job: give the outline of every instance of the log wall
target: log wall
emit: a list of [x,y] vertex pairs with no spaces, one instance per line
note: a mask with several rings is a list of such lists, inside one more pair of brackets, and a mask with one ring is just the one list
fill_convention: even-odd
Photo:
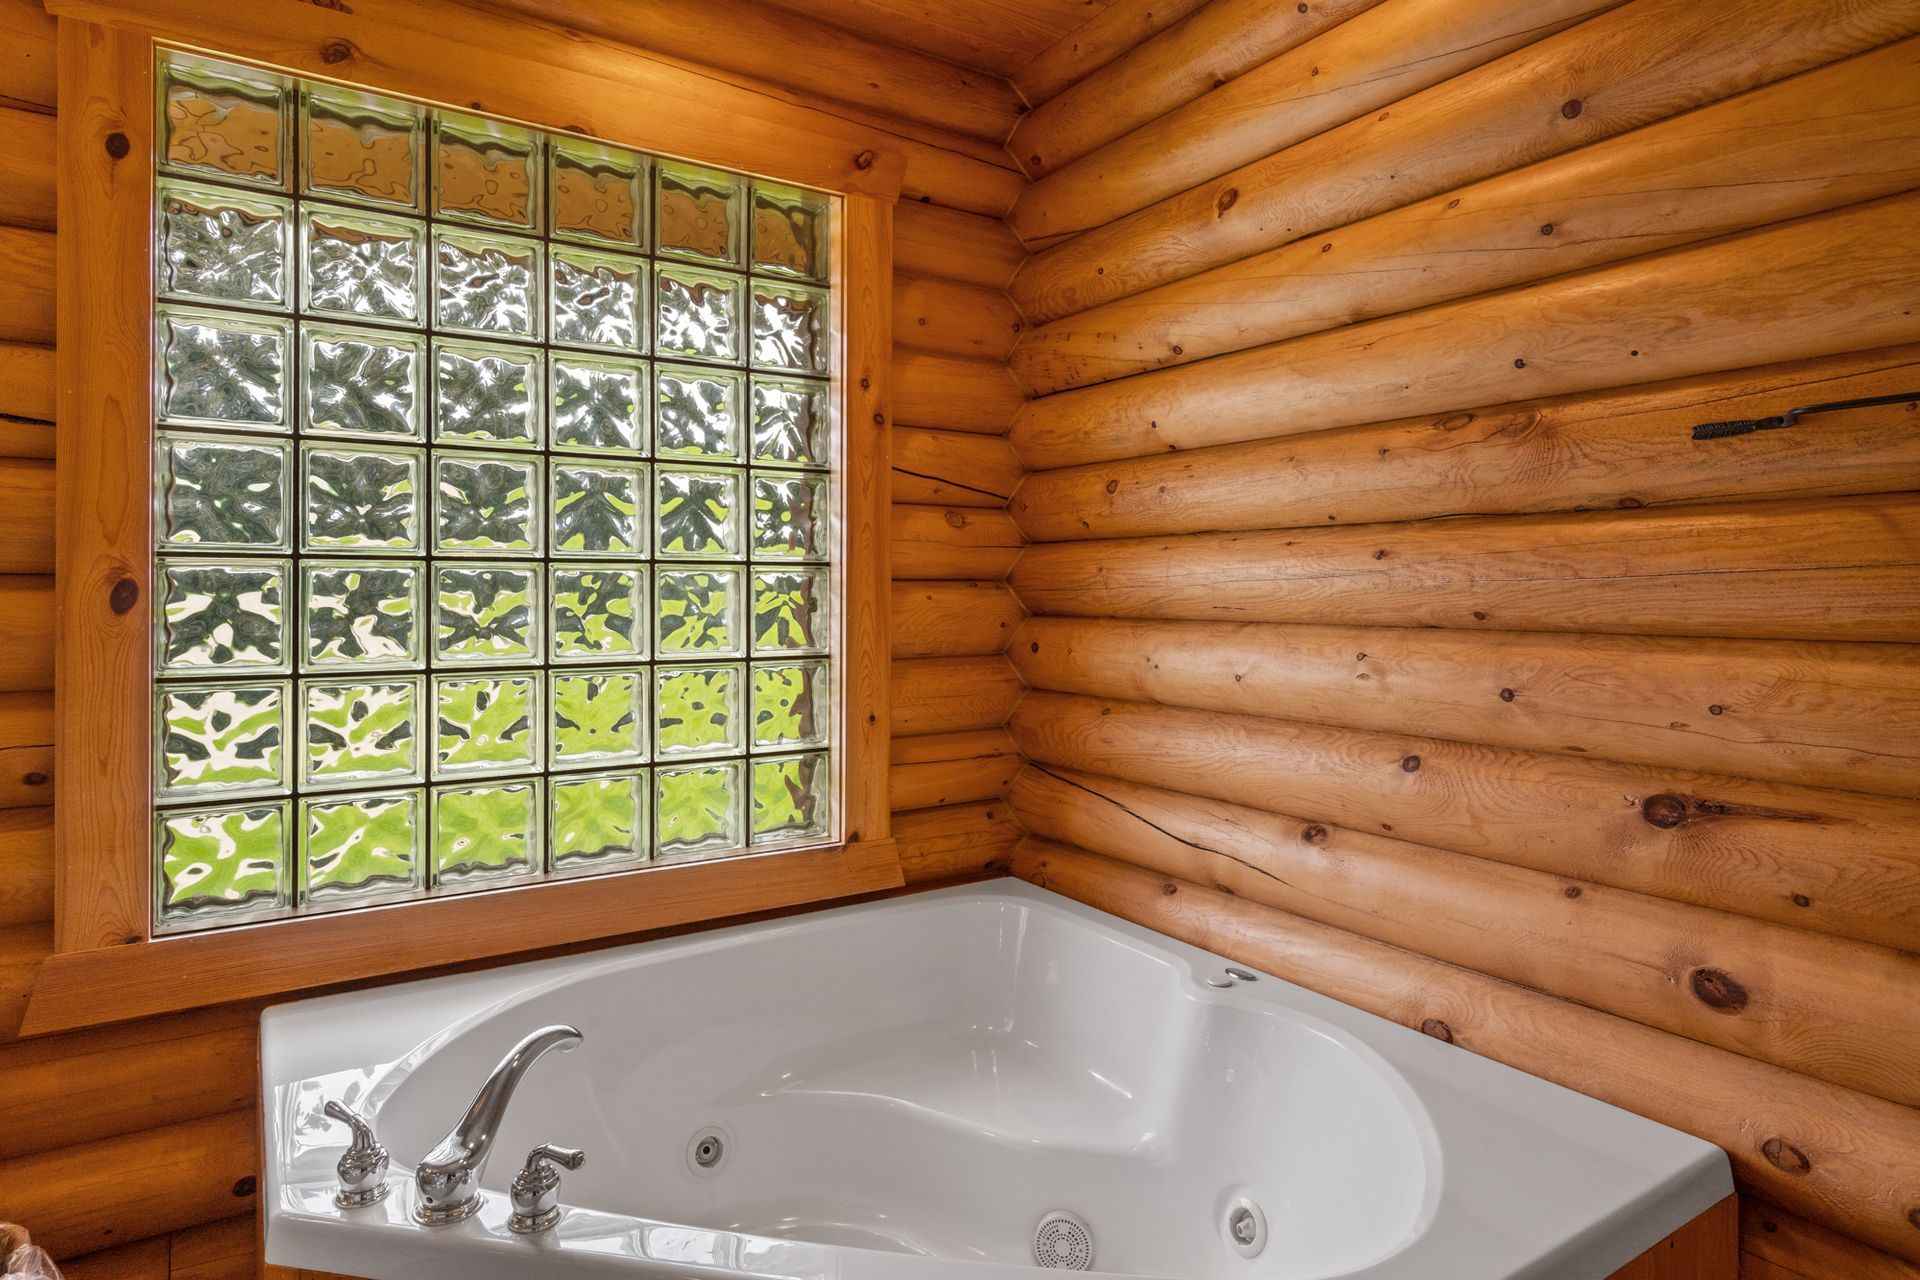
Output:
[[[221,1280],[261,1274],[253,1205],[258,1177],[257,1006],[228,1007],[45,1039],[15,1040],[26,987],[52,940],[51,702],[54,421],[55,25],[35,0],[0,0],[0,299],[0,677],[0,1216],[25,1222],[77,1280]],[[893,517],[895,732],[893,798],[903,857],[918,880],[1005,863],[1015,836],[1003,799],[1020,760],[1003,724],[1022,686],[1002,651],[1024,615],[1004,582],[1023,539],[1004,508],[1022,473],[1005,436],[1022,398],[1006,367],[1019,322],[1005,291],[1025,252],[1001,220],[1023,180],[999,147],[1020,106],[1008,83],[742,0],[723,7],[661,0],[618,18],[593,6],[494,0],[473,21],[519,22],[537,10],[654,57],[690,54],[690,23],[720,24],[726,35],[700,42],[729,81],[893,129],[908,155],[906,194],[895,212],[895,502]]]
[[[1214,1],[1060,85],[1015,128],[1013,154],[1031,176],[1008,220],[1033,252],[1011,290],[1028,321],[1011,363],[1027,394],[1009,439],[1026,475],[1009,509],[1029,543],[1010,579],[1027,612],[1009,653],[1029,687],[1007,728],[1028,762],[1012,788],[1019,875],[1713,1141],[1729,1151],[1743,1195],[1743,1271],[1758,1280],[1920,1277],[1920,662],[1920,4],[1912,0],[1402,0],[1282,8]],[[1694,423],[1775,415],[1798,405],[1909,393],[1889,405],[1728,440],[1691,441]]]

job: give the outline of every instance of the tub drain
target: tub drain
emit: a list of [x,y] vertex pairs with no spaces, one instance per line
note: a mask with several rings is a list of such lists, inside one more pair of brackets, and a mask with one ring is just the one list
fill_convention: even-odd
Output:
[[1062,1209],[1045,1214],[1035,1229],[1033,1247],[1035,1262],[1040,1268],[1080,1271],[1090,1270],[1093,1259],[1093,1238],[1088,1224],[1078,1216]]

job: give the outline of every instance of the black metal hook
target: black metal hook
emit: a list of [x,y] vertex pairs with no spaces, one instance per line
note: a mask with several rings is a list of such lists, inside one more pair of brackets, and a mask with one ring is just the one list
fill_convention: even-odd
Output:
[[1819,404],[1794,408],[1778,416],[1755,419],[1703,423],[1692,427],[1692,440],[1699,441],[1734,437],[1758,431],[1790,427],[1803,417],[1837,411],[1880,406],[1920,400],[1920,390],[1899,394]]

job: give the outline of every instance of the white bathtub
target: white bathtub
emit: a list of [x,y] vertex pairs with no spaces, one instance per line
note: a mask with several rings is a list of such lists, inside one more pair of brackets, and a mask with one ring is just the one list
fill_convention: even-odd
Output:
[[[1189,1280],[1505,1280],[1599,1280],[1732,1192],[1727,1160],[1717,1148],[1267,976],[1218,990],[1225,961],[1012,880],[653,943],[282,1005],[262,1018],[268,1260],[386,1280],[524,1280],[538,1276],[944,1280],[1034,1276],[1033,1230],[1045,1211],[1066,1209],[1087,1221],[1095,1242],[1093,1273]],[[558,1021],[578,1026],[584,1046],[540,1060],[514,1097],[483,1180],[488,1202],[476,1217],[448,1227],[414,1225],[412,1164],[457,1121],[492,1064],[528,1030]],[[539,1142],[584,1147],[588,1163],[564,1180],[560,1224],[536,1238],[508,1232],[505,1186]],[[333,1207],[334,1165],[349,1135],[320,1111],[333,1098],[367,1115],[392,1153],[391,1195],[367,1209]],[[1243,1258],[1228,1235],[1229,1207],[1244,1197],[1265,1215],[1265,1247]],[[723,1136],[725,1156],[711,1173],[690,1161],[691,1139],[710,1128]]]

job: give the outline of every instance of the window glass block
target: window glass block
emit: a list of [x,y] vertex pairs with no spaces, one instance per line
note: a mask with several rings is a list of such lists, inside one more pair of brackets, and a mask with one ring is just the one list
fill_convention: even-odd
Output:
[[663,558],[736,558],[742,554],[741,474],[730,471],[700,471],[661,467],[656,468],[656,513],[658,554]]
[[539,518],[539,464],[534,460],[505,456],[435,452],[434,461],[436,492],[436,545],[442,552],[501,553],[538,553],[544,527]]
[[745,750],[741,702],[743,695],[743,669],[737,665],[716,666],[664,667],[655,670],[655,756],[661,759],[688,756],[733,754]]
[[538,769],[543,762],[541,751],[541,678],[535,673],[516,675],[452,675],[435,677],[436,721],[435,776],[529,772]]
[[161,424],[203,425],[282,432],[291,429],[285,387],[290,361],[290,323],[281,320],[257,319],[163,307],[159,312],[156,345],[158,382],[156,410]]
[[416,564],[311,563],[303,565],[303,668],[313,670],[340,668],[416,667],[424,665],[423,634],[425,566]]
[[751,324],[752,362],[755,367],[823,374],[829,369],[830,324],[829,295],[823,290],[756,278],[751,285]]
[[741,656],[744,651],[742,572],[736,568],[702,567],[662,568],[656,573],[657,595],[655,613],[658,636],[656,651],[661,658]]
[[263,801],[233,806],[160,811],[156,816],[156,926],[161,933],[238,915],[255,916],[282,910],[289,905],[289,825],[287,801]]
[[552,233],[556,238],[619,246],[644,245],[647,171],[646,158],[631,152],[579,139],[552,138],[548,144],[551,174],[550,202]]
[[292,304],[291,277],[292,207],[287,200],[214,188],[163,178],[157,183],[158,288],[162,297],[286,311]]
[[725,363],[736,362],[742,358],[744,282],[740,277],[663,263],[656,268],[655,348],[664,357],[688,357]]
[[747,192],[745,180],[737,175],[670,161],[656,163],[655,200],[656,247],[659,254],[737,266],[743,262],[744,218]]
[[533,565],[441,564],[435,568],[435,658],[441,664],[505,663],[515,665],[537,661],[540,650],[538,624],[540,611],[538,567]]
[[536,349],[491,344],[435,340],[434,347],[435,438],[441,442],[483,444],[494,448],[536,447],[540,442],[540,391],[543,357]]
[[272,73],[187,54],[168,52],[161,55],[158,71],[160,107],[159,138],[160,165],[166,170],[283,190],[288,188],[290,176],[290,89],[285,79]]
[[323,197],[369,202],[417,211],[423,206],[425,110],[420,105],[336,86],[310,85],[303,94],[302,191]]
[[597,767],[645,761],[647,747],[647,674],[639,670],[554,672],[551,676],[549,750],[553,768]]
[[760,759],[753,762],[752,841],[755,846],[794,844],[821,839],[827,833],[830,808],[830,766],[825,753]]
[[156,597],[160,618],[157,639],[157,666],[162,674],[240,675],[286,671],[289,662],[287,585],[289,565],[286,561],[217,562],[168,558],[158,564]]
[[741,454],[743,377],[737,371],[664,365],[656,368],[656,451],[660,456],[737,461]]
[[362,681],[302,680],[302,734],[301,785],[306,788],[335,788],[371,782],[399,783],[419,780],[423,771],[424,711],[424,680],[419,676]]
[[646,577],[643,570],[633,568],[555,565],[551,570],[552,656],[558,662],[586,662],[630,660],[646,656]]
[[557,874],[589,873],[645,860],[649,853],[648,805],[652,782],[644,769],[550,779],[548,786],[551,798],[549,833],[552,871]]
[[422,338],[406,334],[318,325],[303,325],[303,430],[316,434],[351,437],[418,440],[423,432],[427,396],[424,385],[425,345]]
[[828,197],[792,188],[755,183],[752,205],[752,270],[813,281],[825,281],[827,271]]
[[423,848],[427,820],[425,792],[413,789],[306,800],[301,803],[300,902],[321,910],[356,906],[368,901],[416,893],[425,886]]
[[763,465],[826,466],[829,461],[828,443],[831,418],[830,386],[825,382],[757,375],[752,386],[752,462]]
[[752,738],[754,749],[773,748],[825,747],[828,741],[830,722],[829,673],[826,661],[755,663],[752,668],[753,694],[753,721]]
[[642,465],[594,465],[556,461],[551,468],[552,553],[569,556],[637,558],[645,554],[647,531],[647,469]]
[[553,343],[635,352],[645,347],[646,300],[646,266],[640,259],[593,253],[585,250],[557,247],[549,253],[550,338]]
[[552,360],[552,448],[564,451],[639,454],[646,448],[647,367],[640,361],[555,354]]
[[304,274],[302,309],[306,312],[411,325],[421,324],[425,314],[424,226],[419,222],[380,214],[307,205],[302,218],[302,255]]
[[755,473],[752,479],[752,555],[756,559],[824,560],[828,554],[830,509],[827,498],[827,479],[821,475]]
[[655,770],[656,853],[662,859],[708,856],[738,850],[746,844],[744,805],[745,777],[743,760],[729,760],[682,766],[661,767]]
[[421,480],[425,452],[416,450],[395,451],[307,445],[303,450],[304,525],[302,543],[303,551],[355,553],[416,552],[422,548],[423,499]]
[[542,246],[532,241],[436,228],[434,234],[436,326],[445,330],[528,339],[541,337],[541,308]]
[[825,572],[816,568],[756,572],[753,576],[753,654],[824,653],[828,646],[831,625]]
[[157,482],[159,486],[158,537],[163,548],[236,549],[268,551],[289,549],[289,447],[286,443],[163,434],[159,439]]
[[528,231],[539,229],[539,209],[540,139],[530,130],[502,122],[447,112],[436,112],[435,129],[434,211],[437,215]]
[[198,684],[165,686],[157,694],[156,740],[160,746],[155,791],[162,800],[218,793],[220,798],[249,793],[284,791],[288,782],[286,745],[290,700],[285,682],[209,685]]
[[535,874],[541,865],[542,784],[532,779],[484,785],[434,788],[433,795],[433,881],[436,887],[459,889]]

